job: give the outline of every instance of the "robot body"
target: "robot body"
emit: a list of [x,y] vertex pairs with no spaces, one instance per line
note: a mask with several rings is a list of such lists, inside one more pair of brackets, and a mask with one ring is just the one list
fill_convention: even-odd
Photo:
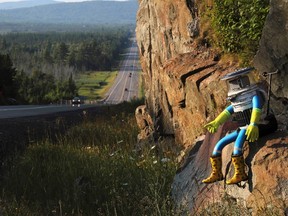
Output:
[[224,147],[234,141],[234,147],[232,157],[232,161],[235,168],[235,172],[233,177],[225,183],[229,184],[235,184],[248,179],[248,177],[245,172],[244,160],[242,151],[245,140],[252,142],[256,141],[259,135],[258,124],[260,120],[262,106],[264,101],[259,87],[249,75],[253,68],[245,68],[223,76],[222,80],[226,80],[229,88],[228,95],[228,99],[231,103],[216,119],[204,126],[209,132],[213,133],[217,130],[219,126],[229,119],[232,114],[239,125],[239,128],[226,136],[219,140],[215,146],[210,159],[212,167],[212,172],[210,176],[202,181],[204,183],[214,183],[212,182],[223,180],[222,169],[221,154]]

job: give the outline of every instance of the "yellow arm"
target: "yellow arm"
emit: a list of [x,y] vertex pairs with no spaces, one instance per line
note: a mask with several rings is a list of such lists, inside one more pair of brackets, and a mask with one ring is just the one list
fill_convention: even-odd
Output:
[[226,109],[220,113],[216,118],[216,119],[212,121],[204,126],[210,133],[215,133],[218,129],[219,126],[228,120],[231,115],[229,111]]
[[253,108],[250,121],[250,124],[247,129],[245,135],[248,137],[246,138],[249,142],[253,142],[257,140],[259,136],[259,132],[258,125],[261,115],[261,109],[257,108]]

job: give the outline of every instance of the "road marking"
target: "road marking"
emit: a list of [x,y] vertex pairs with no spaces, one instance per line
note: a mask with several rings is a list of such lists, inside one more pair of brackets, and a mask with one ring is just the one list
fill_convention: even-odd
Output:
[[50,108],[55,107],[59,107],[59,105],[57,106],[48,106],[34,107],[26,107],[16,108],[12,108],[0,109],[0,111],[12,111],[27,110],[40,109],[44,109],[48,107]]
[[[118,86],[122,81],[125,71],[125,70],[122,69],[122,68],[126,68],[128,64],[129,55],[128,55],[125,60],[123,66],[121,67],[121,70],[118,72],[123,74],[122,75],[119,80],[116,84],[117,85],[113,85],[113,87],[109,94],[109,95],[106,99],[106,101],[110,101],[109,100],[112,94]],[[117,102],[122,100],[122,99],[124,95],[125,89],[124,87],[123,92],[121,97]],[[129,50],[129,54],[130,54],[132,50],[132,45]],[[127,83],[127,79],[126,77],[126,81]]]

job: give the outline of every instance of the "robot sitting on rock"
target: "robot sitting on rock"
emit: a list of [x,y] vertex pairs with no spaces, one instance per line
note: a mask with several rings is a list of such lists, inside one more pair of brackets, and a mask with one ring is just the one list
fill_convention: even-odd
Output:
[[254,142],[259,138],[259,125],[263,119],[263,107],[267,101],[267,93],[253,78],[253,72],[254,68],[244,68],[228,74],[220,80],[226,80],[228,87],[228,100],[232,103],[224,111],[220,113],[217,118],[204,126],[210,133],[215,133],[220,125],[227,121],[232,115],[234,120],[238,123],[238,128],[221,139],[216,144],[210,158],[212,169],[210,176],[202,181],[204,183],[211,183],[225,179],[222,173],[222,161],[221,154],[224,147],[234,141],[234,147],[232,155],[232,163],[234,167],[234,174],[232,178],[226,181],[226,185],[241,183],[239,182],[248,180],[248,177],[245,171],[245,164],[243,156],[243,146],[245,141]]

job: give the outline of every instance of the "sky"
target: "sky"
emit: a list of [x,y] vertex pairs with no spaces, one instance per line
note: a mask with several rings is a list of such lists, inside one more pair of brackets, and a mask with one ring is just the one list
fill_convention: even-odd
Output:
[[[77,2],[90,1],[88,0],[56,0],[54,1],[65,2]],[[0,0],[0,3],[9,2],[14,2],[25,1],[29,1],[27,0]],[[113,0],[116,1],[125,1],[123,0]]]
[[[24,1],[28,1],[26,0],[0,0],[0,3],[9,2],[15,2]],[[57,0],[55,1],[66,2],[81,2],[86,0]]]

